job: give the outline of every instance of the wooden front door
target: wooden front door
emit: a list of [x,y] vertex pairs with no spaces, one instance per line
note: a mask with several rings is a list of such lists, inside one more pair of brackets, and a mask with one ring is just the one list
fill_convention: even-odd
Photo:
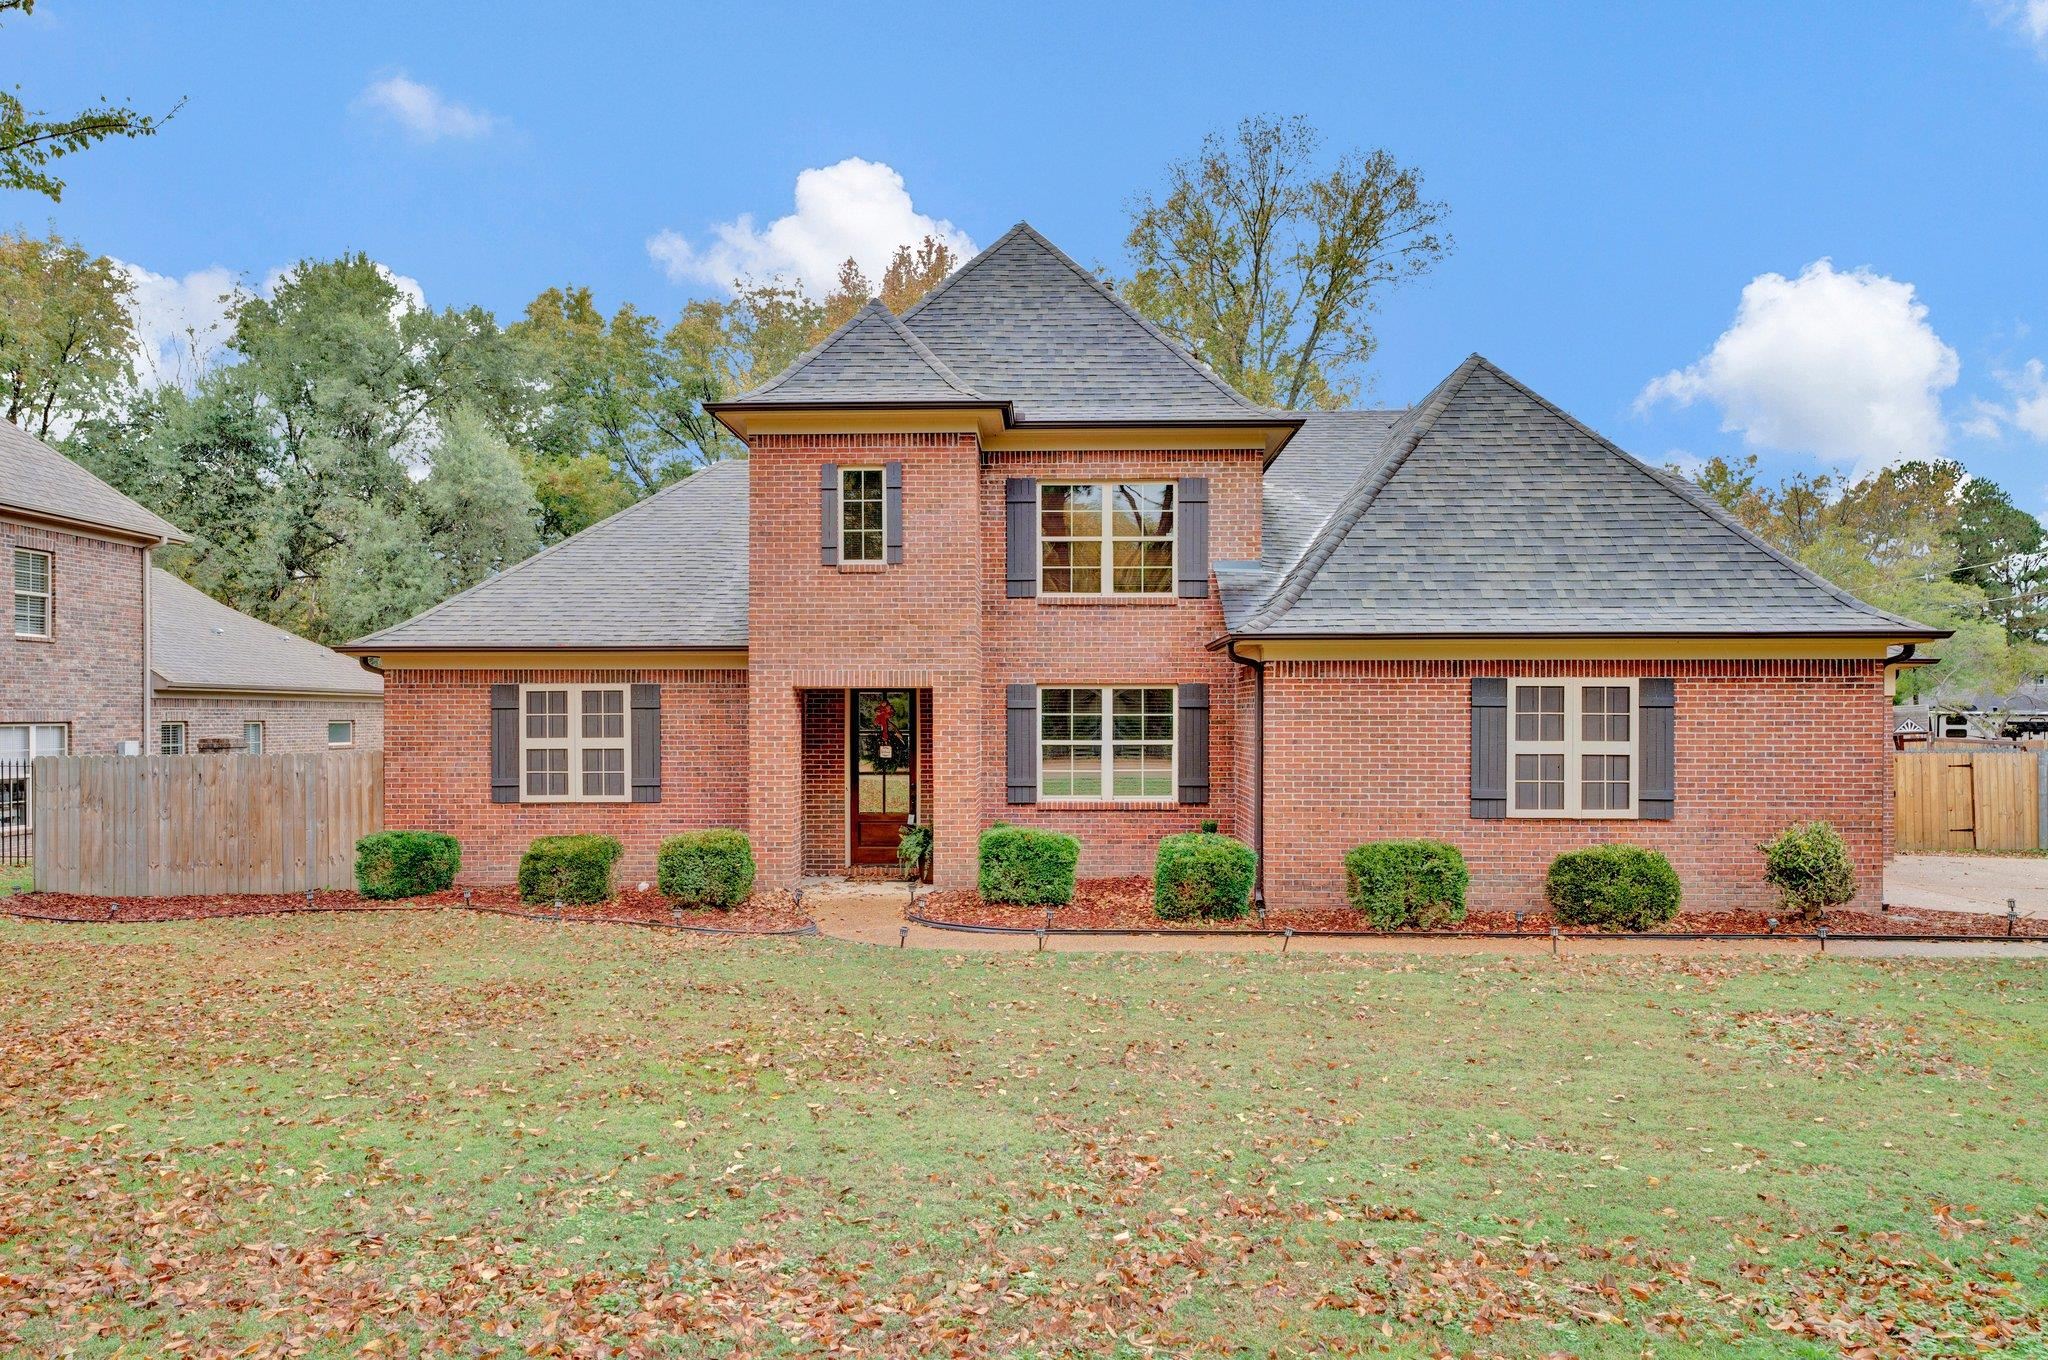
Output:
[[851,813],[850,858],[853,865],[894,865],[901,831],[916,818],[915,692],[907,690],[857,690],[852,693],[849,806]]

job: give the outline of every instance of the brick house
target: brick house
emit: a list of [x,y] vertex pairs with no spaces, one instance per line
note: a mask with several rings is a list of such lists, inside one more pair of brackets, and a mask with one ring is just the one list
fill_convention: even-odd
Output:
[[1490,904],[1533,903],[1552,855],[1597,840],[1632,840],[1669,852],[1698,908],[1758,899],[1757,843],[1793,820],[1824,817],[1843,829],[1872,898],[1889,842],[1888,696],[1893,668],[1938,632],[1859,603],[1751,536],[1689,485],[1638,462],[1476,355],[1412,409],[1307,413],[1267,410],[1245,400],[1029,227],[1015,227],[899,319],[872,305],[766,385],[711,408],[748,445],[749,458],[707,469],[421,615],[342,649],[377,660],[386,678],[386,822],[455,833],[473,878],[504,880],[536,834],[606,830],[627,843],[626,873],[645,876],[663,835],[716,824],[750,832],[765,885],[886,862],[910,821],[932,826],[936,883],[971,884],[978,833],[1000,819],[1079,835],[1084,875],[1145,873],[1159,837],[1213,820],[1262,849],[1263,893],[1278,911],[1338,900],[1344,849],[1365,839],[1430,835],[1461,845]]
[[[12,586],[12,627],[0,636],[0,763],[14,767],[33,755],[101,755],[236,749],[305,750],[381,744],[381,680],[344,656],[231,610],[150,563],[155,547],[187,541],[183,532],[10,423],[0,420],[0,564]],[[14,772],[0,776],[0,823],[24,818],[25,780]]]

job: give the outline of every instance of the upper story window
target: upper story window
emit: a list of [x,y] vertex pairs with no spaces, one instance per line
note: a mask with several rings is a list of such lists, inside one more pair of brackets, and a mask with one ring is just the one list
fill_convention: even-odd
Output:
[[12,562],[14,633],[19,638],[46,639],[52,637],[53,593],[53,571],[51,553],[25,549],[15,549]]
[[524,801],[625,801],[627,797],[627,756],[626,689],[619,687],[574,687],[529,686],[523,691],[521,736]]
[[1517,682],[1511,686],[1508,743],[1510,788],[1509,815],[1515,817],[1635,817],[1636,685],[1632,680],[1601,680]]
[[1174,483],[1045,483],[1040,485],[1040,585],[1044,594],[1171,595],[1174,591]]
[[885,506],[883,469],[876,467],[840,469],[840,503],[841,539],[839,560],[843,563],[882,563],[886,561],[884,522]]

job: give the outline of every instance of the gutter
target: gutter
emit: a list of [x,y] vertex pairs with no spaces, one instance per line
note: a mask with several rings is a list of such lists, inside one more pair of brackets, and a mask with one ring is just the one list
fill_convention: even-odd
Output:
[[1256,858],[1254,902],[1262,916],[1265,905],[1264,889],[1266,861],[1263,842],[1264,816],[1264,720],[1265,661],[1245,657],[1238,652],[1235,639],[1227,639],[1224,647],[1230,660],[1251,670],[1254,678],[1253,712],[1250,743],[1252,796],[1251,819],[1251,840]]

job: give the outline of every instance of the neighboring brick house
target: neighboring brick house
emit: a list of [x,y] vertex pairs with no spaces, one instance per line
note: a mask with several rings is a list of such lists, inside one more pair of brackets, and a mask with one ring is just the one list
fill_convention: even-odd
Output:
[[138,754],[169,750],[242,749],[254,733],[267,749],[326,749],[327,720],[350,723],[347,745],[375,747],[381,743],[381,680],[347,658],[235,612],[150,564],[156,546],[187,541],[180,530],[10,423],[0,420],[0,564],[12,586],[12,626],[0,640],[0,772],[0,824],[20,825],[27,815],[20,763],[33,756]]
[[766,886],[885,861],[910,820],[934,828],[936,883],[971,884],[978,833],[997,820],[1064,829],[1082,839],[1084,875],[1144,873],[1160,836],[1212,821],[1260,846],[1268,905],[1281,911],[1337,901],[1345,848],[1366,839],[1431,835],[1462,846],[1486,904],[1533,904],[1552,855],[1593,841],[1632,840],[1669,852],[1697,908],[1762,898],[1756,843],[1795,820],[1824,816],[1843,829],[1872,901],[1889,843],[1888,694],[1893,666],[1941,633],[1861,604],[1754,538],[1689,485],[1639,463],[1475,355],[1411,410],[1295,413],[1250,404],[1027,226],[1016,227],[899,319],[872,305],[766,385],[711,409],[748,444],[749,459],[710,468],[414,619],[342,649],[377,660],[387,680],[386,822],[457,834],[472,878],[505,879],[535,834],[610,830],[628,844],[627,873],[646,874],[664,834],[718,824],[750,832]]

